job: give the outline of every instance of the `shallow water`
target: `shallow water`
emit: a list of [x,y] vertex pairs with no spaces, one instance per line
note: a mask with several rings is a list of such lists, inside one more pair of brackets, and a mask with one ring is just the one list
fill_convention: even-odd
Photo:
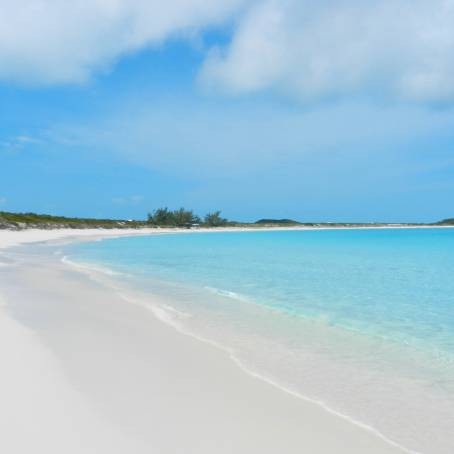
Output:
[[124,283],[160,297],[168,321],[186,331],[224,346],[244,368],[292,392],[318,402],[327,408],[374,429],[389,440],[416,452],[450,454],[454,452],[454,271],[454,229],[384,229],[373,230],[274,231],[175,234],[113,239],[67,246],[64,253],[76,263],[100,266],[122,273]]

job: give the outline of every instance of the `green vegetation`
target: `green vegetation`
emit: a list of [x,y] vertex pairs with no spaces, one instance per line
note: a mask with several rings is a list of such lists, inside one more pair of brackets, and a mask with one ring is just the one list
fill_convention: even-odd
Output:
[[445,219],[436,223],[435,225],[454,225],[454,218],[447,218],[449,219]]
[[221,217],[221,211],[217,211],[206,214],[203,220],[191,210],[187,210],[183,208],[174,211],[170,210],[166,207],[162,208],[159,208],[148,214],[147,223],[154,226],[181,227],[205,226],[210,227],[218,227],[232,224],[226,219]]
[[294,226],[309,227],[388,227],[425,225],[430,226],[454,226],[454,218],[445,219],[441,221],[429,224],[416,224],[356,223],[304,223],[289,219],[282,219],[264,218],[252,223],[242,223],[229,220],[221,216],[221,210],[208,213],[202,218],[195,214],[193,210],[187,210],[183,208],[176,210],[170,210],[165,207],[154,210],[149,214],[146,221],[140,220],[123,220],[78,218],[31,213],[22,213],[0,212],[0,229],[14,229],[37,228],[45,229],[66,228],[101,228],[105,229],[120,228],[168,227],[173,228],[184,227],[189,228],[200,227],[243,227],[260,229],[266,227],[290,227]]
[[107,229],[116,228],[138,228],[143,227],[147,224],[143,221],[118,220],[104,219],[80,218],[75,218],[32,213],[20,213],[0,212],[0,228],[9,228],[13,229],[30,228],[46,228],[50,229],[55,228],[103,228]]
[[149,214],[146,221],[136,220],[120,220],[106,219],[78,218],[31,213],[13,213],[0,211],[0,229],[13,229],[36,228],[46,229],[63,228],[101,228],[105,229],[120,228],[171,227],[184,227],[188,228],[200,226],[209,227],[217,227],[236,224],[222,217],[220,211],[209,213],[202,219],[191,210],[187,210],[183,208],[176,210],[170,210],[166,207],[155,210]]
[[229,224],[228,220],[220,216],[221,212],[222,211],[214,211],[216,212],[209,213],[205,215],[204,220],[204,225],[211,227],[216,227],[225,226]]
[[200,224],[200,218],[191,210],[185,210],[183,207],[178,210],[171,211],[166,207],[154,210],[154,212],[148,214],[147,223],[156,226],[178,227],[182,227],[184,226],[189,227],[195,224]]
[[301,223],[300,222],[289,219],[261,219],[257,221],[256,220],[255,224],[268,225],[301,225]]

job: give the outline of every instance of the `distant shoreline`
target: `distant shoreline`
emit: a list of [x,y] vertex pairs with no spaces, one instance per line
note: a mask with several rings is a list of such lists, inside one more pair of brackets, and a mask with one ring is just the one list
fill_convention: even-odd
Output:
[[[233,221],[220,217],[220,211],[206,215],[204,220],[197,216],[191,211],[180,210],[172,211],[162,209],[157,211],[165,214],[167,218],[157,218],[157,215],[148,215],[148,220],[136,220],[81,218],[75,218],[32,213],[17,213],[0,211],[0,230],[27,230],[31,229],[50,230],[59,230],[63,229],[82,230],[98,229],[107,230],[141,230],[145,229],[156,230],[168,229],[173,230],[196,230],[205,229],[209,230],[224,229],[270,229],[283,228],[288,229],[359,228],[404,228],[454,226],[454,219],[450,218],[431,223],[379,222],[302,222],[290,219],[280,219],[264,218],[254,222],[241,222]],[[187,218],[181,218],[184,213]]]
[[54,224],[42,225],[37,224],[14,226],[2,225],[0,221],[0,232],[5,231],[16,231],[39,230],[45,231],[60,230],[86,231],[90,230],[111,231],[117,230],[120,231],[140,231],[147,230],[159,232],[160,231],[186,231],[190,230],[195,231],[226,231],[230,230],[234,231],[241,230],[273,230],[277,229],[292,230],[338,229],[379,228],[425,228],[454,227],[454,224],[439,224],[441,223],[429,224],[379,223],[305,223],[285,225],[277,224],[271,224],[239,223],[234,225],[218,226],[214,227],[202,226],[192,226],[188,227],[178,226],[156,226],[144,225],[133,227],[127,225],[108,227],[101,225],[76,226],[68,225],[52,225]]
[[168,227],[152,227],[154,228],[147,227],[132,229],[114,229],[92,228],[77,229],[67,228],[40,229],[36,228],[14,229],[0,229],[0,249],[24,244],[42,242],[93,241],[103,239],[134,236],[144,236],[149,235],[191,233],[242,232],[273,231],[305,231],[338,230],[369,230],[392,229],[439,229],[454,228],[454,225],[385,224],[381,225],[375,225],[362,224],[358,225],[352,225],[338,226],[330,225],[308,226],[283,226],[211,227],[188,228]]

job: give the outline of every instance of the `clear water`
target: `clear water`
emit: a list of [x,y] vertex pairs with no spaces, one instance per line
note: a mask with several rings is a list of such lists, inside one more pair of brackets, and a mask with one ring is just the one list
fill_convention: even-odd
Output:
[[371,428],[389,440],[414,452],[448,454],[454,453],[454,229],[384,229],[373,230],[274,231],[175,234],[125,238],[73,245],[66,252],[72,261],[101,265],[122,273],[124,282],[150,295],[150,304],[165,301],[162,307],[173,321],[187,331],[225,346],[244,367],[282,387],[319,403],[333,411]]

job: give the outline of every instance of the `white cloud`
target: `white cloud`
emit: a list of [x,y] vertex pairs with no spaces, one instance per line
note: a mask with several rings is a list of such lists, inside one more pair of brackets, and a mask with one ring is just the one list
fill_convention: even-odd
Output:
[[7,140],[0,141],[0,151],[8,152],[13,153],[21,151],[29,145],[32,144],[38,144],[42,142],[40,138],[24,135],[20,135],[11,138]]
[[419,101],[443,101],[454,98],[454,2],[450,0],[335,0],[316,2],[307,0],[265,0],[255,5],[240,19],[231,44],[226,49],[213,49],[204,66],[201,77],[204,82],[233,93],[255,92],[266,89],[283,91],[304,99],[364,93],[383,94],[393,97]]
[[7,202],[7,198],[5,197],[0,197],[0,205],[5,205]]
[[153,0],[17,0],[0,0],[0,80],[40,84],[84,82],[95,73],[109,68],[124,55],[141,49],[158,45],[168,39],[191,36],[205,29],[233,20],[234,30],[231,42],[224,47],[211,49],[200,74],[203,84],[232,93],[243,93],[273,90],[290,94],[304,100],[335,96],[363,94],[384,95],[418,101],[454,101],[454,0],[324,0],[317,2],[306,0]]
[[95,71],[107,67],[123,55],[151,45],[156,45],[171,37],[196,31],[202,27],[215,24],[229,17],[242,4],[244,0],[225,0],[219,1],[195,0],[127,0],[20,0],[16,1],[0,0],[0,79],[33,83],[54,83],[83,82]]
[[29,136],[25,135],[20,135],[15,138],[15,140],[16,142],[21,144],[34,143],[40,143],[40,140],[34,137]]
[[[228,178],[273,170],[277,175],[281,167],[299,167],[299,162],[314,154],[331,157],[341,151],[367,155],[378,150],[382,152],[397,147],[412,148],[438,137],[453,137],[454,110],[436,109],[404,105],[378,105],[367,103],[349,103],[343,102],[314,106],[310,109],[289,109],[287,103],[269,101],[232,103],[216,100],[216,104],[206,103],[186,103],[182,109],[180,97],[177,102],[165,96],[162,100],[150,103],[143,99],[143,105],[125,104],[100,116],[97,120],[91,119],[87,122],[54,125],[46,134],[48,150],[72,149],[77,152],[114,154],[135,164],[153,169],[157,175],[177,175],[184,180],[217,178],[222,176]],[[115,203],[126,203],[126,199],[120,194]],[[71,148],[66,148],[70,137]],[[437,147],[432,144],[427,151]]]

